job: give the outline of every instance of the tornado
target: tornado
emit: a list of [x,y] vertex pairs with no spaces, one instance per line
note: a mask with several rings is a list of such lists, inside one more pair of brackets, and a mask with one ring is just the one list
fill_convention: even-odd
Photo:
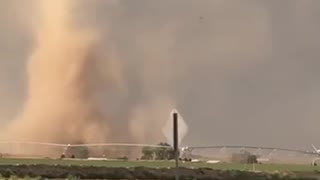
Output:
[[7,140],[60,143],[99,143],[106,142],[109,137],[110,127],[105,114],[101,113],[97,105],[95,95],[97,91],[97,86],[93,83],[97,76],[95,69],[97,66],[97,58],[96,49],[98,38],[98,32],[93,28],[81,27],[76,23],[77,19],[73,14],[77,4],[77,0],[37,0],[37,7],[41,19],[34,27],[35,46],[28,60],[27,70],[28,82],[27,99],[21,112],[5,131],[4,135]]

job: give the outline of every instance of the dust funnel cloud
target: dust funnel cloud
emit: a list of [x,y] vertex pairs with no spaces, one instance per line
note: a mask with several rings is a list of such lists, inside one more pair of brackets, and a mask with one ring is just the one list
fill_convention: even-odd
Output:
[[[144,143],[155,144],[165,140],[161,132],[161,128],[176,101],[166,92],[167,83],[172,77],[171,73],[162,74],[157,72],[158,67],[169,64],[169,56],[166,49],[160,52],[156,49],[162,49],[162,43],[153,47],[148,53],[144,53],[141,61],[136,63],[137,67],[133,68],[124,56],[119,56],[118,50],[124,54],[122,47],[117,47],[115,42],[111,37],[113,32],[106,32],[102,27],[84,22],[89,18],[86,13],[91,14],[89,9],[90,3],[95,10],[103,1],[95,1],[63,0],[33,0],[34,15],[41,18],[26,18],[25,21],[31,21],[34,45],[27,60],[27,96],[21,111],[4,129],[0,137],[4,141],[43,142],[66,144],[122,142],[127,143]],[[106,148],[107,154],[131,156],[140,154],[141,149],[124,148],[121,152],[117,149]],[[28,152],[24,151],[15,153],[55,155],[62,152],[62,149],[40,150],[35,147]],[[163,37],[172,33],[169,29],[163,32],[161,36],[152,34],[136,42],[149,49],[146,45],[151,37],[158,37],[166,46],[167,44]],[[111,0],[107,5],[111,9],[121,10],[119,3]],[[133,78],[137,78],[137,83],[132,86]],[[135,89],[136,84],[142,84],[139,88]],[[90,148],[90,153],[98,151]],[[15,148],[18,152],[21,148]]]
[[28,63],[28,95],[27,100],[22,111],[15,121],[10,124],[5,134],[7,140],[24,141],[33,141],[63,143],[94,143],[105,142],[108,137],[109,127],[106,116],[99,111],[95,98],[96,91],[98,83],[93,84],[97,78],[95,71],[97,59],[96,46],[98,35],[93,28],[85,28],[77,26],[76,19],[73,15],[73,11],[77,4],[77,0],[38,0],[36,5],[39,9],[41,20],[34,29],[36,40],[34,49]]

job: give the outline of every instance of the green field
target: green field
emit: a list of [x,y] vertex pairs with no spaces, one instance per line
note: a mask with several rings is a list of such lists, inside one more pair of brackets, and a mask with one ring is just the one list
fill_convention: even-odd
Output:
[[[77,166],[92,166],[115,167],[140,167],[142,166],[147,167],[160,168],[175,167],[175,161],[115,161],[81,160],[69,160],[37,159],[0,159],[0,165],[31,165],[35,164],[52,165]],[[320,167],[316,165],[316,167],[308,165],[295,165],[273,164],[255,164],[254,166],[249,164],[243,164],[221,163],[214,164],[202,163],[190,163],[192,162],[184,163],[181,162],[180,165],[184,167],[193,168],[208,168],[226,170],[252,170],[261,171],[272,172],[276,171],[283,172],[304,171],[302,172],[320,171]]]

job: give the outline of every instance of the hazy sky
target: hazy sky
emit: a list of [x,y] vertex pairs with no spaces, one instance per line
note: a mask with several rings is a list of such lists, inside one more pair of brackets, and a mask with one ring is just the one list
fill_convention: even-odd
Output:
[[[319,136],[320,118],[319,110],[320,104],[320,59],[320,35],[320,1],[316,0],[248,0],[236,1],[214,0],[161,0],[120,0],[116,1],[102,0],[82,0],[81,24],[94,26],[101,31],[102,47],[113,46],[116,50],[123,67],[123,74],[128,92],[127,96],[117,96],[118,92],[110,91],[109,95],[112,101],[104,102],[105,107],[117,112],[118,116],[130,106],[154,99],[170,97],[189,125],[189,132],[183,143],[190,145],[206,145],[237,144],[272,146],[303,149],[310,148],[311,143],[320,146]],[[32,45],[32,37],[29,25],[32,20],[32,9],[19,0],[1,0],[0,8],[0,120],[4,123],[14,118],[21,108],[26,97],[26,76],[25,67]],[[167,119],[169,111],[162,116]]]

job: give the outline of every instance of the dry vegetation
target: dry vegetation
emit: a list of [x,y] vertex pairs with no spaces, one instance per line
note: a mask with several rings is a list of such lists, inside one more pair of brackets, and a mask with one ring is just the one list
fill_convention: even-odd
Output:
[[[108,178],[117,179],[174,179],[175,175],[174,162],[162,161],[98,161],[76,160],[52,160],[46,159],[38,160],[0,159],[0,174],[6,178],[11,177],[46,178],[67,178],[104,179]],[[318,167],[307,166],[303,165],[281,165],[255,164],[255,172],[251,171],[253,165],[219,163],[217,164],[195,163],[183,163],[180,169],[181,179],[230,179],[228,180],[237,179],[293,179],[317,179],[320,175]]]

